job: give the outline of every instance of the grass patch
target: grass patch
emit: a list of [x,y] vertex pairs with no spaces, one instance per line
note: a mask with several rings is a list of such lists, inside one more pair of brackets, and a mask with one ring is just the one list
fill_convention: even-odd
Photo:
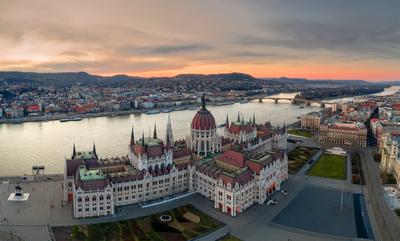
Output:
[[340,179],[344,180],[346,177],[346,160],[345,156],[333,154],[328,154],[324,153],[311,169],[308,173],[308,175],[335,179]]
[[297,174],[298,172],[311,157],[315,155],[318,151],[318,149],[316,148],[302,147],[298,146],[290,152],[289,151],[288,158],[288,170],[290,174]]
[[288,132],[290,134],[304,137],[309,138],[310,138],[314,135],[313,132],[305,130],[293,129],[289,129]]
[[[118,241],[134,241],[138,240],[157,241],[186,241],[216,230],[221,227],[223,224],[190,205],[185,205],[171,210],[137,219],[133,219],[115,222],[96,224],[82,225],[62,227],[53,227],[52,229],[57,241]],[[192,222],[184,218],[184,214],[188,212],[200,217],[200,223]],[[169,222],[163,222],[158,218],[163,214],[170,215],[173,219]]]

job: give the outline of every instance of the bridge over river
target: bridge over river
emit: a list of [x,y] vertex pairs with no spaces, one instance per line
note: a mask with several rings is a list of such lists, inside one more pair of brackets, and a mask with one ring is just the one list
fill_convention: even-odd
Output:
[[304,104],[307,106],[311,106],[312,104],[316,104],[320,106],[320,107],[324,107],[327,105],[333,104],[334,103],[320,100],[307,100],[303,98],[297,96],[291,97],[277,97],[261,95],[256,95],[258,96],[252,96],[248,99],[258,99],[258,100],[260,103],[264,101],[262,100],[272,100],[276,103],[279,103],[279,101],[288,101],[293,104]]

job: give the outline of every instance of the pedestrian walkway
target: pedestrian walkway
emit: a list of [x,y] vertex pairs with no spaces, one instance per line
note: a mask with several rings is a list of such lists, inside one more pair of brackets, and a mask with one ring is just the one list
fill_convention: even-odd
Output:
[[21,237],[17,235],[13,232],[12,231],[8,232],[4,231],[0,231],[0,241],[23,241],[25,240],[21,238]]

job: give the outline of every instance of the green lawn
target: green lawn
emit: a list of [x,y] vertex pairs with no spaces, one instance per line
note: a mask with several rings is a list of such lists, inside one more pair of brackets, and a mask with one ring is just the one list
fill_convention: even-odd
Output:
[[305,130],[291,129],[289,129],[288,132],[290,134],[304,137],[309,138],[311,138],[313,135],[313,133],[309,131]]
[[312,176],[316,176],[335,179],[342,179],[342,180],[346,179],[346,160],[345,156],[332,154],[328,154],[324,153],[311,169],[310,171],[309,169],[308,175]]
[[288,170],[290,174],[297,174],[298,172],[311,157],[317,153],[318,149],[315,148],[303,147],[298,146],[290,152],[289,151],[288,158]]
[[[213,231],[221,227],[223,224],[190,205],[186,205],[171,210],[141,218],[114,222],[96,224],[60,227],[51,227],[57,241],[138,241],[142,240],[151,241],[184,241],[191,240],[199,236]],[[168,215],[172,218],[171,221],[161,222],[160,215]]]

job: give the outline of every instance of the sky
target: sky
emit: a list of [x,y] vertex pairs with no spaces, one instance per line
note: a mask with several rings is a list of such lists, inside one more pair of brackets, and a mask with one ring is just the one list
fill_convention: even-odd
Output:
[[85,71],[94,74],[104,75],[123,74],[142,76],[171,76],[184,73],[211,73],[242,72],[258,77],[293,77],[315,79],[362,79],[374,81],[400,80],[400,0],[207,0],[73,0],[65,1],[43,0],[0,0],[0,70],[51,72]]

